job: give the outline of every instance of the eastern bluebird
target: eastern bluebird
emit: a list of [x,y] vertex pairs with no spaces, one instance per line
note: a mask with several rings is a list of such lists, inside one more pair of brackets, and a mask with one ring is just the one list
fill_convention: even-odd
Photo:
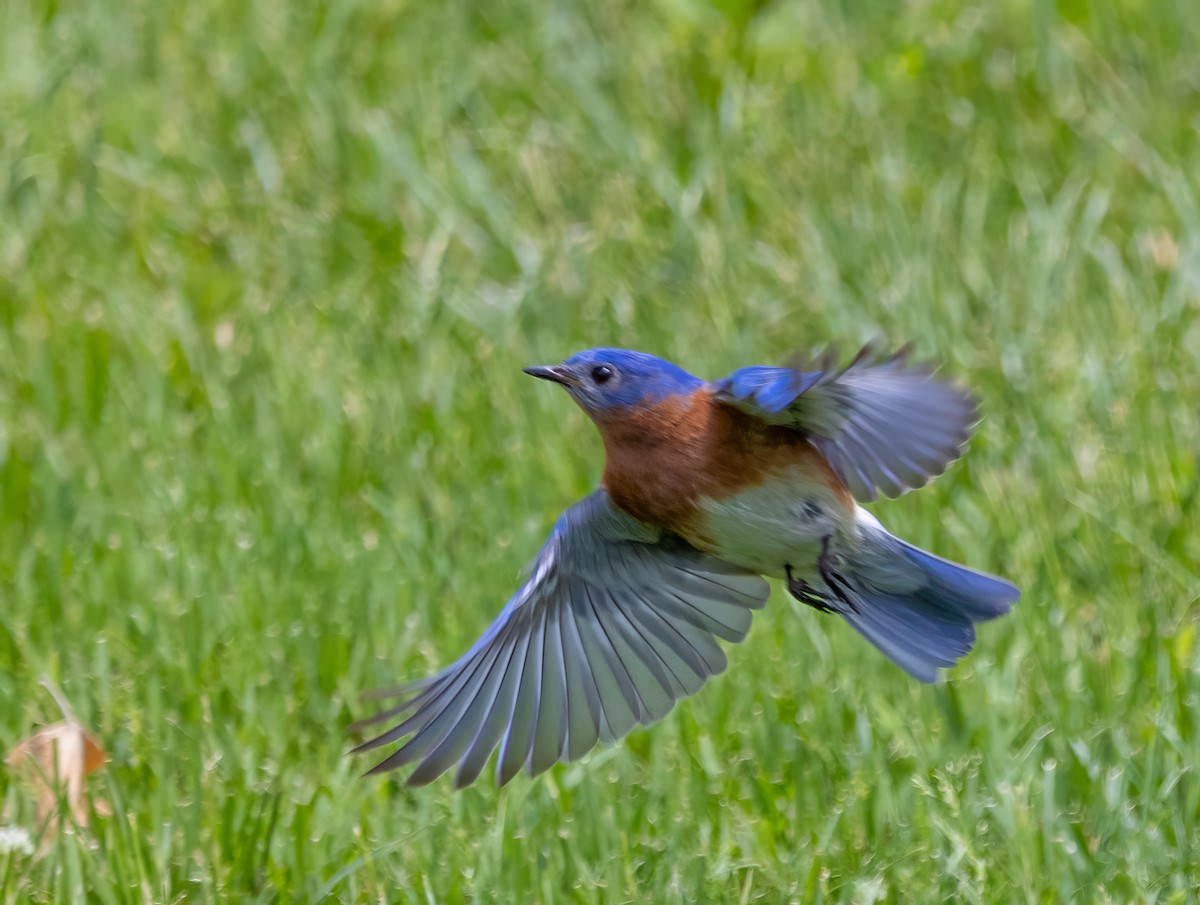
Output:
[[498,745],[497,782],[503,786],[524,766],[532,776],[665,716],[677,699],[696,692],[707,678],[723,671],[727,661],[716,639],[740,642],[770,593],[763,575],[784,579],[793,597],[821,611],[836,613],[906,672],[925,683],[971,650],[977,624],[1005,614],[1020,596],[1015,585],[930,555],[890,534],[858,503],[922,486],[959,456],[978,415],[970,395],[897,354],[879,361],[865,348],[846,369],[749,367],[710,383],[652,355],[619,349],[594,349],[576,354],[559,365],[525,368],[528,374],[560,384],[597,425],[607,452],[601,488],[565,511],[529,569],[528,578],[488,630],[460,660],[430,678],[389,691],[402,701],[359,726],[403,716],[398,725],[354,750],[363,751],[412,736],[371,773],[416,763],[408,784],[426,784],[456,764],[458,788],[473,783]]

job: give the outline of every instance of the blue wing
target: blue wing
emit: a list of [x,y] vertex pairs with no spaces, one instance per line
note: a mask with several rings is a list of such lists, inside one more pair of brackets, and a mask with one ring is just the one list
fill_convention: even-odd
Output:
[[787,426],[806,433],[858,499],[870,501],[880,493],[893,498],[925,484],[958,458],[979,417],[972,397],[959,387],[935,379],[928,367],[908,364],[904,351],[876,361],[866,346],[844,370],[827,367],[814,371],[764,367],[744,368],[713,384],[714,398],[773,425]]
[[566,510],[531,566],[529,578],[478,642],[458,661],[433,677],[396,690],[403,701],[362,724],[404,716],[397,726],[354,749],[358,753],[410,736],[404,744],[370,772],[381,772],[416,762],[409,784],[426,784],[457,763],[456,786],[473,783],[498,745],[497,783],[506,784],[523,766],[534,776],[557,762],[578,759],[600,741],[614,741],[638,724],[661,719],[679,698],[696,692],[707,678],[724,670],[726,659],[715,639],[742,641],[751,623],[750,611],[763,606],[770,588],[762,578],[706,555],[616,509],[602,489]]

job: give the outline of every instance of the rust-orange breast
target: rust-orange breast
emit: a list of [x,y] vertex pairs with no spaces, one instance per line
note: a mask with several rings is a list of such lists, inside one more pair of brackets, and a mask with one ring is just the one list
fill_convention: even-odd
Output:
[[606,447],[606,464],[603,482],[615,503],[641,520],[678,531],[693,523],[700,499],[722,499],[767,481],[771,477],[793,467],[809,469],[820,476],[850,508],[854,499],[817,450],[798,431],[765,424],[739,410],[713,402],[709,388],[701,388],[687,396],[671,396],[652,404],[620,410],[596,419]]

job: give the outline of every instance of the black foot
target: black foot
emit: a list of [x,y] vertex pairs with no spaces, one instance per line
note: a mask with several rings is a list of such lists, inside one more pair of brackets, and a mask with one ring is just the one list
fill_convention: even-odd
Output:
[[828,603],[813,587],[802,580],[794,578],[792,574],[792,568],[790,564],[785,564],[787,580],[787,591],[798,601],[812,607],[820,612],[826,613],[836,611]]
[[834,554],[830,554],[829,550],[830,534],[823,537],[821,553],[818,559],[818,568],[823,580],[836,597],[852,612],[858,613],[858,606],[853,597],[853,589],[849,584],[836,570],[835,564],[839,558]]

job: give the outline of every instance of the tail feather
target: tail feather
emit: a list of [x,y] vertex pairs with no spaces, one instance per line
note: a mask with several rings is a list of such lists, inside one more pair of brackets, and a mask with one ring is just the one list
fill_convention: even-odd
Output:
[[937,681],[939,668],[948,668],[972,650],[976,635],[974,626],[969,620],[949,618],[934,610],[918,597],[885,595],[879,593],[859,592],[859,612],[843,612],[843,617],[847,622],[891,660],[919,681],[929,683]]
[[972,650],[976,637],[975,624],[997,618],[1010,610],[1021,594],[1009,581],[944,560],[885,533],[871,544],[868,556],[853,563],[849,577],[858,610],[841,613],[848,623],[895,663],[921,682],[936,682],[939,668],[949,667]]
[[921,570],[929,583],[923,592],[926,597],[934,598],[946,608],[959,611],[970,617],[973,623],[989,621],[1007,613],[1020,597],[1020,590],[1008,580],[977,571],[934,555],[894,537],[904,556]]

